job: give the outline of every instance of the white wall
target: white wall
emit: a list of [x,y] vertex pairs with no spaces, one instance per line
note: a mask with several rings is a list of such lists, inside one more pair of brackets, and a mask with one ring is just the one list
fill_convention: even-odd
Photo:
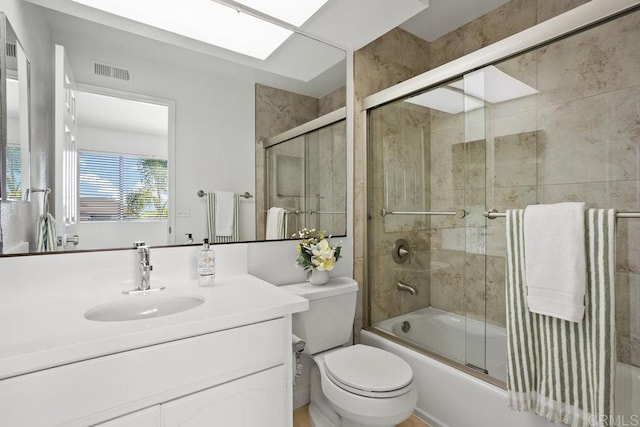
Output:
[[[50,155],[53,131],[53,115],[51,110],[53,89],[52,70],[51,37],[48,26],[39,9],[30,3],[20,0],[0,0],[0,10],[6,14],[31,63],[31,137],[32,141],[31,172],[31,185],[37,187],[50,186],[51,177],[47,175],[47,163]],[[34,203],[16,202],[0,202],[0,213],[4,244],[4,248],[9,250],[25,241],[30,243],[32,248],[35,244],[34,228],[37,217],[42,208],[42,192],[33,196]]]
[[[163,159],[167,159],[168,142],[165,136],[147,134],[114,130],[81,125],[80,120],[77,130],[79,150],[84,150],[99,151],[113,153],[121,153],[135,155],[145,155]],[[78,104],[78,113],[82,115],[82,105]]]
[[139,222],[133,221],[107,221],[79,222],[78,227],[79,243],[76,247],[77,250],[94,249],[123,248],[132,247],[134,241],[144,241],[147,245],[156,246],[162,246],[167,244],[167,221],[143,221]]
[[[253,193],[255,185],[254,134],[254,83],[215,75],[192,66],[174,62],[168,54],[166,63],[145,59],[145,50],[150,48],[161,49],[160,43],[133,40],[127,35],[116,33],[107,38],[93,38],[89,35],[81,40],[64,34],[53,33],[54,42],[65,46],[77,82],[174,101],[175,105],[175,127],[168,130],[175,133],[175,203],[173,207],[176,217],[173,233],[176,243],[186,243],[185,233],[193,233],[196,243],[206,237],[205,200],[197,197],[197,190],[211,191],[222,190],[243,193],[247,191]],[[125,67],[132,71],[131,82],[123,82],[92,75],[92,60],[100,61]],[[251,240],[255,238],[254,201],[241,199],[241,240]]]

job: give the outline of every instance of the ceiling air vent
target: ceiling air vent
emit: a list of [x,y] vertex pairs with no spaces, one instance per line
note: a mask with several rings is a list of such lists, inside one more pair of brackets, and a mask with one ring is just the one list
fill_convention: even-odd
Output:
[[6,43],[6,55],[13,58],[17,57],[17,45],[14,43]]
[[131,80],[131,73],[128,69],[121,67],[99,62],[93,62],[93,73],[98,76],[110,78],[127,82]]

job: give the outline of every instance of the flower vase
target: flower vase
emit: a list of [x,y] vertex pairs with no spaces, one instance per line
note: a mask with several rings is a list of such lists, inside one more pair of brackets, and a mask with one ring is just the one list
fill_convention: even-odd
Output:
[[311,269],[307,274],[307,280],[310,284],[315,285],[323,285],[327,283],[330,278],[329,273],[326,269],[321,271],[316,269]]

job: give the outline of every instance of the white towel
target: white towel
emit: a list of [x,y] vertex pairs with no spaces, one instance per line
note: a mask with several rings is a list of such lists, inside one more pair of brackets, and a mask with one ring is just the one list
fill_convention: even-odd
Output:
[[234,197],[234,192],[215,191],[215,232],[216,236],[232,236],[234,229],[235,208]]
[[549,205],[535,205],[527,207],[524,214],[524,234],[525,280],[527,291],[527,302],[530,311],[573,322],[579,322],[584,316],[584,300],[586,281],[585,219],[585,203],[561,203]]
[[266,239],[268,240],[281,239],[285,238],[285,209],[277,207],[273,207],[268,210],[266,225]]

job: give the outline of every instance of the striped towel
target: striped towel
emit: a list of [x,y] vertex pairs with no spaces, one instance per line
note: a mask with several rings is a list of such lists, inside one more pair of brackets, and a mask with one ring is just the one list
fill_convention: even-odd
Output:
[[39,215],[39,217],[36,226],[36,247],[38,252],[52,252],[56,250],[57,244],[56,222],[54,217],[50,213]]
[[614,268],[615,210],[588,209],[585,216],[587,271],[584,318],[579,322],[569,322],[557,318],[530,312],[527,306],[524,283],[524,267],[523,210],[507,210],[507,280],[506,293],[508,361],[507,384],[510,409],[534,412],[556,423],[562,422],[574,426],[606,426],[613,415],[613,399],[615,372],[615,327]]
[[207,232],[210,243],[216,243],[235,242],[239,241],[239,195],[234,193],[233,208],[233,230],[231,235],[221,236],[223,235],[216,235],[216,197],[215,193],[206,193],[207,213]]

